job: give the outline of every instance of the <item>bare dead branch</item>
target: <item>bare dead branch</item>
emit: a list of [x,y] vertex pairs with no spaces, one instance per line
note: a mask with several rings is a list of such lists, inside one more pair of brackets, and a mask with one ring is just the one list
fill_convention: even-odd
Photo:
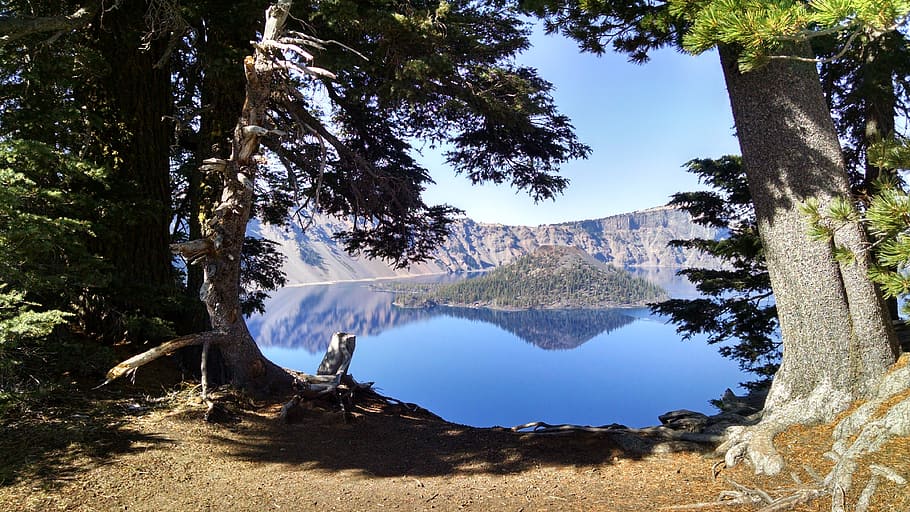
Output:
[[296,102],[286,98],[282,100],[282,105],[288,113],[301,120],[301,124],[313,130],[326,141],[341,155],[357,164],[358,168],[372,177],[379,179],[371,163],[367,161],[360,155],[350,149],[347,145],[332,134],[317,118],[300,106],[297,102],[305,103],[305,99],[300,92],[293,88],[289,88],[288,91]]
[[324,49],[326,45],[333,44],[341,47],[353,53],[364,60],[369,62],[369,59],[365,55],[338,41],[334,40],[323,40],[301,32],[293,31],[287,31],[291,35],[296,36],[296,38],[283,38],[283,42],[292,42],[298,44],[304,44],[319,49]]
[[170,247],[171,251],[182,256],[189,264],[203,256],[213,254],[215,250],[215,245],[212,240],[207,239],[199,239],[181,243],[171,244]]
[[[856,38],[860,35],[864,33],[869,36],[870,41],[874,40],[896,30],[908,20],[906,16],[901,19],[891,26],[883,29],[871,31],[866,31],[859,29],[853,30],[843,45],[842,49],[835,55],[831,57],[822,59],[783,55],[776,55],[768,56],[772,60],[792,60],[802,62],[821,63],[823,64],[833,62],[843,57],[852,46]],[[818,31],[805,31],[795,36],[787,37],[779,37],[778,39],[783,40],[798,41],[811,39],[811,38],[843,31],[846,28],[838,26],[829,29]]]
[[97,387],[101,387],[126,374],[132,374],[142,366],[163,356],[171,354],[180,348],[207,343],[217,343],[228,340],[228,336],[215,332],[205,332],[179,337],[164,343],[147,351],[127,359],[108,371],[105,382]]

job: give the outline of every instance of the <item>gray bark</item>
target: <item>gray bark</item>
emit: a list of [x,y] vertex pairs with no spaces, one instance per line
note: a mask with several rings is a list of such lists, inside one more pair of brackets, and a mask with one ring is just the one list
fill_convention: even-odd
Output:
[[[849,196],[849,184],[837,135],[813,64],[779,59],[749,73],[739,72],[734,51],[722,47],[721,58],[736,127],[778,310],[783,344],[783,359],[765,404],[764,433],[753,438],[751,457],[758,471],[775,472],[782,466],[770,443],[773,432],[791,424],[831,420],[855,399],[868,397],[880,377],[896,359],[898,345],[880,294],[866,276],[869,265],[866,236],[858,221],[839,228],[833,241],[813,240],[807,234],[807,218],[798,208],[813,197],[825,208],[836,198]],[[858,256],[854,263],[838,263],[834,255],[835,243],[848,247]]]
[[[290,389],[294,377],[264,357],[249,332],[240,308],[240,273],[241,251],[252,206],[254,192],[253,187],[258,171],[256,157],[260,147],[260,137],[268,133],[262,126],[268,124],[267,114],[276,68],[271,57],[258,46],[253,56],[247,57],[243,64],[246,77],[246,99],[240,119],[235,129],[231,157],[219,168],[224,182],[221,197],[204,232],[205,240],[174,245],[174,250],[190,259],[200,259],[204,272],[204,281],[200,294],[209,314],[213,331],[224,335],[225,341],[218,344],[231,384],[254,393],[268,393],[282,389]],[[262,42],[278,39],[291,5],[290,0],[280,0],[266,11],[266,22]]]

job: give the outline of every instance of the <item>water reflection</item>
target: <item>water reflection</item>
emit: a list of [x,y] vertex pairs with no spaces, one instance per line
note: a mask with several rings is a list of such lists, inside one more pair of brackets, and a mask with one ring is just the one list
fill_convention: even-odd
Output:
[[378,334],[392,328],[439,316],[445,316],[493,325],[513,334],[526,342],[546,350],[563,350],[575,348],[603,333],[609,333],[634,321],[635,317],[629,314],[632,310],[555,310],[504,311],[479,308],[439,307],[427,309],[400,308],[392,305],[393,294],[375,291],[363,282],[285,288],[275,293],[269,302],[266,315],[255,316],[248,321],[250,328],[260,346],[303,349],[312,354],[324,352],[332,334],[337,331],[351,332],[362,336]]
[[[404,309],[392,306],[393,294],[372,289],[369,283],[345,283],[329,285],[288,288],[276,292],[267,305],[267,314],[250,318],[248,325],[267,357],[279,365],[314,372],[333,332],[343,330],[358,335],[358,348],[350,371],[360,380],[375,381],[384,394],[421,405],[452,421],[476,426],[515,425],[536,419],[552,423],[605,424],[616,422],[632,426],[654,425],[659,414],[675,409],[707,410],[707,402],[744,378],[734,363],[724,359],[700,338],[682,344],[673,326],[644,308],[595,311],[533,311],[511,312],[469,308]],[[670,269],[650,269],[640,272],[670,284],[671,295],[679,297],[693,293]]]
[[497,326],[529,343],[546,350],[563,350],[576,348],[600,334],[614,331],[634,321],[634,317],[621,310],[551,310],[505,311],[477,308],[436,307],[429,312],[474,321],[479,321]]
[[274,293],[267,304],[266,314],[253,316],[247,322],[259,346],[303,349],[311,353],[323,353],[327,347],[332,333],[339,331],[351,332],[361,336],[378,334],[387,329],[428,318],[432,314],[424,310],[396,308],[392,304],[392,294],[371,290],[366,283],[340,283],[329,285],[318,285],[284,288]]

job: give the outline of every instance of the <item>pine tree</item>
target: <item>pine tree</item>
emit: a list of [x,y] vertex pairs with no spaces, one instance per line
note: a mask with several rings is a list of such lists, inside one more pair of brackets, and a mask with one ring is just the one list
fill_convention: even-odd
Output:
[[738,361],[740,368],[757,376],[757,380],[745,384],[749,389],[767,386],[779,366],[780,344],[775,306],[747,182],[739,157],[727,156],[717,160],[703,159],[690,161],[686,165],[687,171],[697,174],[701,182],[712,187],[711,191],[676,193],[670,203],[689,212],[696,223],[727,231],[722,239],[674,240],[671,245],[700,251],[715,257],[724,265],[720,269],[690,268],[678,272],[696,285],[702,297],[694,299],[673,299],[650,306],[653,312],[669,316],[685,340],[697,334],[706,334],[708,343],[720,345],[720,354]]
[[[775,433],[793,423],[827,421],[855,399],[868,397],[899,351],[881,296],[866,275],[871,263],[867,258],[846,265],[838,263],[832,243],[809,239],[800,205],[812,200],[826,206],[851,193],[839,141],[807,42],[819,32],[877,35],[890,31],[903,22],[910,6],[903,2],[823,2],[677,1],[664,3],[539,1],[525,3],[549,21],[550,26],[580,40],[582,47],[602,51],[606,40],[622,51],[632,49],[632,59],[646,60],[647,49],[672,43],[696,54],[718,47],[765,257],[776,301],[784,349],[782,363],[770,389],[763,420],[728,451],[729,463],[746,454],[758,472],[778,473],[783,464],[771,441]],[[838,232],[838,243],[855,251],[868,243],[862,226],[856,220]]]

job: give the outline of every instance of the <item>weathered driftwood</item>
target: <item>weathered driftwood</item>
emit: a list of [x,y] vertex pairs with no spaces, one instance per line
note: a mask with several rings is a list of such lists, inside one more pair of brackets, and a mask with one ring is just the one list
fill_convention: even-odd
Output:
[[329,345],[323,359],[320,364],[317,371],[317,375],[342,375],[346,374],[350,365],[356,345],[356,336],[354,335],[342,332],[335,332],[332,337]]
[[[282,407],[279,417],[282,421],[289,422],[299,415],[304,400],[309,399],[325,398],[333,395],[337,397],[337,393],[344,384],[356,345],[356,335],[340,332],[336,332],[332,337],[323,359],[318,367],[316,375],[298,374],[296,385],[298,392],[293,398]],[[350,379],[353,384],[352,389],[360,387],[357,383]],[[339,398],[343,407],[343,400]]]
[[538,421],[512,427],[511,431],[519,433],[548,434],[556,434],[574,432],[582,432],[637,435],[649,438],[655,441],[682,441],[707,445],[716,445],[724,440],[724,436],[720,434],[703,433],[679,431],[663,426],[639,428],[632,428],[621,425],[589,426],[565,424],[554,425]]

